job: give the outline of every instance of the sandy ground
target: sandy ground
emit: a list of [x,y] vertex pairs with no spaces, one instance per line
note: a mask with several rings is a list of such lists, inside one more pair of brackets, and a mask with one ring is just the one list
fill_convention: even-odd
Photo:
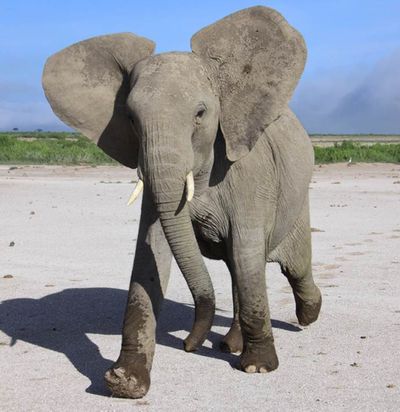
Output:
[[127,168],[107,167],[88,168],[42,167],[26,167],[10,170],[8,166],[0,166],[0,411],[114,411],[138,409],[148,411],[268,410],[291,411],[396,411],[400,410],[400,165],[339,165],[316,167],[311,187],[314,276],[323,293],[323,309],[318,323],[302,328],[296,323],[293,298],[287,283],[275,264],[268,265],[267,273],[271,311],[280,366],[278,370],[266,375],[247,375],[234,369],[238,357],[212,349],[228,329],[231,313],[230,283],[227,271],[219,262],[207,261],[215,285],[218,309],[215,324],[204,347],[197,353],[190,354],[183,352],[181,340],[189,330],[193,313],[189,292],[177,268],[173,267],[172,276],[160,324],[150,392],[143,400],[122,400],[108,396],[102,381],[103,373],[119,353],[120,331],[134,250],[141,202],[130,208],[125,206],[136,176]]

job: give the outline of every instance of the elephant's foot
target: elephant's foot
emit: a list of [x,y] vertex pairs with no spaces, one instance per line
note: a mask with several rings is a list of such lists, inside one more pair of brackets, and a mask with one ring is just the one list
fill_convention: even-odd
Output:
[[220,343],[220,347],[221,351],[231,353],[241,353],[243,349],[243,339],[241,330],[240,325],[238,321],[233,321],[231,327],[229,331],[224,337]]
[[316,321],[318,317],[321,308],[322,300],[321,294],[319,289],[316,285],[315,288],[310,298],[308,295],[307,299],[303,299],[299,296],[295,295],[296,305],[296,314],[300,325],[305,326],[310,324]]
[[240,362],[240,366],[242,370],[248,373],[266,373],[274,370],[278,368],[279,363],[274,344],[272,338],[265,338],[264,342],[258,343],[246,343],[244,351],[241,356]]
[[124,398],[142,398],[148,392],[150,385],[150,374],[146,367],[137,361],[135,362],[129,363],[117,361],[105,374],[104,378],[107,386],[112,393],[113,396]]

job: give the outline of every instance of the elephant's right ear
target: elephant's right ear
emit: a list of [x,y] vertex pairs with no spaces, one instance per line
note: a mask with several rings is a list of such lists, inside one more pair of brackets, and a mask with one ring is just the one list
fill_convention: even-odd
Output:
[[126,100],[130,91],[130,84],[129,75],[135,64],[153,53],[155,45],[152,41],[129,33],[118,34],[95,37],[75,44],[58,52],[48,59],[44,68],[42,83],[47,98],[55,114],[64,122],[97,143],[100,148],[111,157],[128,167],[136,168],[139,144],[138,137],[135,132],[128,117],[126,109]]

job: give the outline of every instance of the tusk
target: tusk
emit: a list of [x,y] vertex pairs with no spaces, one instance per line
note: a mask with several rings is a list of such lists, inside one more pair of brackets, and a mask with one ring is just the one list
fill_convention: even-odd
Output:
[[186,180],[186,198],[189,203],[192,199],[194,195],[194,184],[193,173],[192,171],[187,175]]
[[140,194],[142,192],[144,185],[142,180],[140,179],[139,179],[132,194],[129,199],[129,200],[127,204],[128,206],[132,204]]

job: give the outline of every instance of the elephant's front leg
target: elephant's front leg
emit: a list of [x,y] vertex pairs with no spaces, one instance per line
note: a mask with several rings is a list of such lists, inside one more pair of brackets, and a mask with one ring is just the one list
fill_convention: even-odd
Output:
[[152,201],[145,191],[143,198],[141,217],[135,256],[124,321],[120,356],[113,366],[106,372],[105,378],[108,388],[112,391],[113,395],[121,397],[138,398],[143,397],[148,391],[150,384],[150,372],[155,349],[155,335],[157,318],[166,289],[169,277],[171,261],[171,252],[164,235]]
[[235,273],[239,299],[239,318],[243,339],[243,350],[240,361],[241,370],[251,373],[272,371],[278,367],[278,360],[275,349],[268,304],[265,276],[266,257],[264,235],[256,231],[247,234],[243,233],[233,238],[232,257],[232,267]]

